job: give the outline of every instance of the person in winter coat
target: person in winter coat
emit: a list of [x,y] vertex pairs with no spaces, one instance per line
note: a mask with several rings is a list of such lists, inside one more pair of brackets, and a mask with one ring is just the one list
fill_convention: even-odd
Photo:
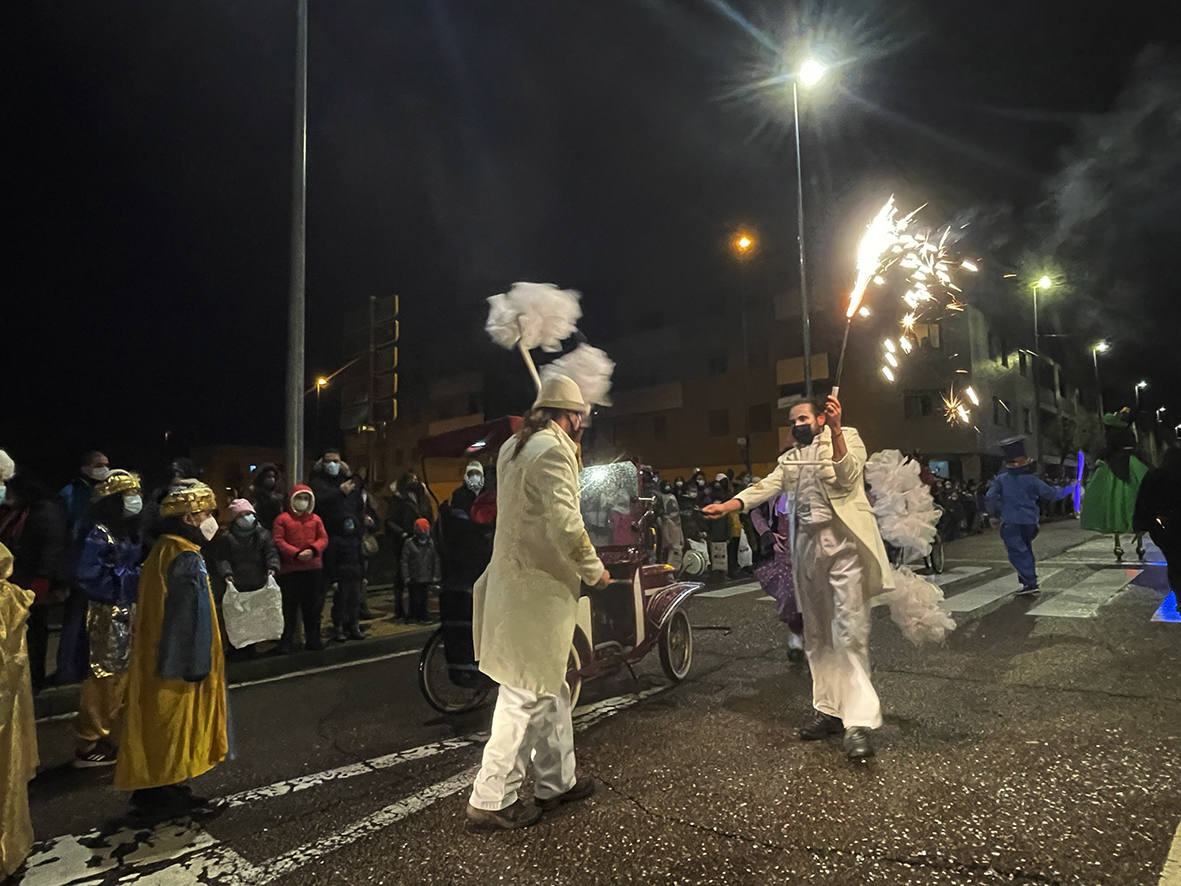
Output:
[[[587,797],[594,791],[592,778],[576,776],[569,686],[566,681],[567,658],[573,638],[582,583],[605,588],[610,578],[588,537],[580,510],[577,448],[590,411],[576,382],[554,372],[546,376],[537,401],[524,419],[521,429],[500,448],[497,465],[498,513],[492,561],[475,586],[473,634],[480,671],[500,684],[489,737],[466,812],[469,822],[477,828],[502,829],[525,827],[535,824],[544,810]],[[534,773],[534,804],[527,806],[517,795],[531,760]]]
[[659,495],[661,507],[658,521],[661,543],[661,561],[679,569],[684,545],[681,515],[678,502],[671,484],[667,481],[663,481],[660,486]]
[[28,617],[28,650],[33,691],[38,692],[46,683],[46,665],[49,631],[48,613],[52,604],[61,598],[68,572],[68,530],[61,500],[26,471],[20,470],[6,484],[6,497],[0,507],[0,541],[13,554],[13,583],[34,592],[35,598]]
[[280,556],[280,584],[283,601],[284,627],[279,650],[288,654],[296,649],[294,640],[298,617],[302,614],[306,648],[315,651],[323,649],[320,626],[323,603],[323,554],[328,544],[328,536],[321,518],[314,512],[316,500],[310,487],[300,484],[293,487],[288,509],[275,520],[273,537]]
[[[428,497],[421,481],[413,471],[405,473],[396,483],[391,484],[391,495],[387,501],[385,527],[395,561],[400,564],[403,547],[413,535],[417,519],[426,519],[430,522],[432,515]],[[395,597],[395,620],[407,618],[408,609],[404,605],[405,588],[399,568],[395,573],[394,589]]]
[[88,673],[82,683],[77,716],[75,720],[76,742],[74,766],[81,768],[114,765],[117,757],[118,721],[126,700],[127,678],[142,556],[139,523],[143,503],[139,477],[127,471],[115,470],[94,487],[91,514],[92,527],[82,545],[74,583],[83,590],[88,601],[87,632],[89,643]]
[[[21,866],[32,845],[33,832],[28,800],[28,784],[35,776],[39,761],[33,699],[26,646],[26,622],[35,596],[33,592],[8,580],[13,570],[13,555],[0,543],[0,723],[4,724],[0,731],[0,880],[4,880]],[[0,450],[0,491],[5,490],[5,482],[11,478],[11,460]]]
[[1164,453],[1161,467],[1149,470],[1142,480],[1137,496],[1133,518],[1133,527],[1135,532],[1147,532],[1160,549],[1166,560],[1170,587],[1176,592],[1181,593],[1181,448],[1174,446]]
[[430,522],[425,518],[419,518],[415,524],[413,537],[403,545],[401,559],[401,574],[403,583],[409,592],[409,615],[406,622],[412,621],[422,624],[428,624],[427,603],[431,586],[439,584],[442,580],[440,559],[430,534]]
[[220,577],[224,582],[232,583],[239,592],[250,592],[263,588],[269,578],[278,574],[280,569],[280,558],[272,533],[263,526],[254,506],[247,499],[235,499],[229,506],[231,521],[210,545],[210,556]]
[[1128,406],[1118,412],[1103,415],[1105,444],[1099,455],[1095,472],[1087,483],[1082,501],[1080,524],[1083,529],[1112,535],[1114,540],[1113,554],[1118,562],[1123,556],[1121,534],[1133,532],[1137,557],[1142,559],[1145,553],[1142,542],[1142,533],[1134,532],[1132,523],[1139,486],[1149,468],[1138,454],[1135,427],[1135,415]]
[[335,640],[339,642],[364,639],[364,634],[360,626],[362,597],[362,583],[365,575],[366,559],[363,545],[361,524],[354,517],[346,516],[338,534],[330,538],[324,557],[324,575],[327,582],[335,585],[332,614]]
[[347,464],[342,461],[340,451],[334,448],[327,448],[312,469],[308,483],[315,497],[317,513],[323,522],[330,538],[340,533],[345,518],[350,516],[358,523],[363,522],[364,506],[359,478],[354,477]]
[[143,516],[141,520],[144,548],[150,551],[163,531],[163,523],[166,518],[161,514],[160,507],[165,497],[195,480],[200,480],[201,473],[190,458],[180,457],[170,462],[166,469],[164,482],[155,488],[145,499]]
[[479,494],[483,491],[485,484],[484,468],[479,461],[471,461],[465,468],[464,480],[463,485],[456,489],[451,496],[450,503],[451,508],[468,513],[472,505]]
[[1072,493],[1074,485],[1060,489],[1052,487],[1035,475],[1033,463],[1026,455],[1023,437],[1017,437],[999,441],[1006,455],[1006,469],[995,478],[986,495],[986,501],[990,514],[1001,517],[1000,534],[1010,561],[1017,572],[1021,585],[1017,595],[1033,595],[1039,592],[1036,565],[1032,544],[1039,531],[1039,500],[1054,501]]
[[277,465],[270,463],[259,464],[252,474],[251,485],[245,497],[253,507],[258,524],[269,533],[273,528],[274,522],[287,506],[286,498],[283,491],[285,487],[282,476]]
[[142,567],[133,632],[127,699],[114,782],[117,790],[131,791],[133,820],[145,825],[177,817],[212,814],[213,806],[207,799],[195,796],[184,783],[218,765],[227,756],[227,688],[220,626],[202,550],[217,532],[216,499],[210,487],[196,481],[180,482],[160,503],[161,535]]

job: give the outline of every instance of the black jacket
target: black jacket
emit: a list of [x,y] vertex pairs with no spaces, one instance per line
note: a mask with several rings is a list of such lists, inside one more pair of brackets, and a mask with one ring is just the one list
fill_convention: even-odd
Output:
[[67,580],[68,536],[65,511],[58,499],[54,497],[34,501],[27,507],[0,506],[0,541],[8,547],[14,558],[11,581],[24,588],[36,590],[34,581],[39,580],[49,587],[59,587]]
[[310,476],[309,484],[315,496],[315,508],[323,523],[328,534],[333,537],[341,533],[345,516],[352,516],[360,526],[363,522],[364,506],[360,484],[355,480],[352,492],[346,495],[340,488],[352,476],[344,467],[336,477],[330,476],[324,471],[322,464],[317,463]]
[[211,543],[207,559],[214,563],[219,578],[223,581],[231,578],[239,591],[251,591],[261,589],[266,583],[268,569],[278,575],[280,564],[279,555],[270,531],[257,522],[249,533],[243,533],[231,525]]
[[406,585],[417,584],[432,584],[441,582],[441,571],[439,557],[433,542],[429,536],[421,543],[417,538],[413,538],[404,544],[401,555],[401,568],[403,581]]
[[432,516],[429,505],[423,502],[420,496],[410,496],[398,490],[387,500],[386,531],[391,540],[394,552],[399,555],[406,540],[413,537],[415,521],[420,518],[425,518],[429,521]]
[[356,580],[363,578],[365,570],[365,558],[361,538],[355,530],[353,533],[337,535],[331,538],[324,554],[324,573],[327,581]]
[[[269,531],[273,529],[273,525],[278,516],[287,508],[286,490],[280,488],[278,469],[274,464],[259,464],[252,476],[251,485],[246,494],[246,498],[254,507],[258,522]],[[276,487],[268,490],[262,484],[263,475],[272,471],[276,474]]]
[[1174,473],[1164,468],[1155,468],[1148,471],[1142,479],[1135,504],[1132,527],[1135,532],[1155,532],[1154,539],[1158,536],[1174,539],[1181,539],[1181,471]]
[[494,532],[494,525],[473,522],[464,512],[447,506],[441,510],[436,528],[437,548],[441,562],[442,580],[448,588],[471,588],[490,563]]

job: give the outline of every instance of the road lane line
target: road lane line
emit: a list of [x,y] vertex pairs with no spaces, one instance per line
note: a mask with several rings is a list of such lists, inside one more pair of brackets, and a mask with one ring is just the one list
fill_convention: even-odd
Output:
[[1163,867],[1158,886],[1181,886],[1181,823],[1179,823]]
[[[329,836],[297,848],[261,866],[251,863],[190,820],[168,822],[151,829],[122,828],[104,836],[99,829],[80,836],[66,835],[36,844],[22,876],[13,882],[22,886],[81,886],[100,883],[116,868],[120,884],[135,881],[161,886],[214,882],[221,884],[265,884],[315,858],[345,846],[463,789],[473,781],[477,768],[472,768],[409,796]],[[232,794],[222,798],[230,808],[278,797],[480,743],[471,736],[437,742]],[[671,687],[671,683],[626,695],[612,697],[577,707],[572,718],[575,731],[580,732]]]
[[[313,668],[304,669],[266,678],[229,684],[229,689],[232,690],[260,685],[362,665],[413,655],[421,654],[421,649],[410,649],[366,658]],[[55,722],[74,718],[77,713],[72,711],[65,713],[43,717],[36,720],[36,724]]]
[[1141,573],[1141,569],[1105,569],[1093,573],[1070,588],[1057,592],[1029,610],[1027,615],[1043,617],[1094,618],[1101,607],[1112,599]]
[[[947,610],[954,613],[969,613],[1013,594],[1017,589],[1018,582],[1015,576],[1008,575],[988,582],[982,585],[947,598],[945,602]],[[1044,581],[1063,570],[1059,568],[1043,569],[1039,580]]]

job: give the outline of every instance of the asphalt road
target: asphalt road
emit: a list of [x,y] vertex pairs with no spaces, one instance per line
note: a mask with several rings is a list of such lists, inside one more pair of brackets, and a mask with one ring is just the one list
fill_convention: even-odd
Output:
[[1112,562],[1109,542],[1084,536],[1071,521],[1046,526],[1038,541],[1045,592],[1038,601],[1012,598],[1016,583],[995,534],[955,542],[942,581],[960,627],[943,647],[914,648],[902,637],[882,607],[874,609],[873,674],[886,711],[873,761],[853,765],[841,755],[838,742],[800,743],[793,732],[811,704],[807,669],[787,663],[785,634],[758,589],[729,589],[691,604],[695,626],[729,626],[730,631],[696,630],[694,668],[687,682],[669,687],[654,653],[636,672],[587,685],[576,718],[579,767],[598,781],[594,797],[556,812],[528,831],[487,835],[467,832],[462,814],[489,711],[452,721],[439,718],[418,695],[415,652],[233,689],[231,702],[237,758],[194,783],[198,791],[230,798],[230,808],[204,824],[181,821],[140,833],[120,829],[126,798],[110,789],[110,772],[70,770],[71,724],[58,720],[40,725],[43,771],[31,787],[36,831],[44,840],[17,881],[24,886],[66,883],[188,884],[793,883],[854,884],[1094,883],[1149,884],[1181,882],[1164,873],[1181,817],[1180,623],[1169,621],[1163,566]]

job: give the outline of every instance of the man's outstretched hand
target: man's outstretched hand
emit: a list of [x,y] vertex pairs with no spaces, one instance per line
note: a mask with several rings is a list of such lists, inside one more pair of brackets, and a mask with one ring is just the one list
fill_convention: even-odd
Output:
[[742,502],[736,497],[725,502],[709,504],[702,509],[704,516],[709,519],[718,519],[729,513],[741,510],[742,506]]

